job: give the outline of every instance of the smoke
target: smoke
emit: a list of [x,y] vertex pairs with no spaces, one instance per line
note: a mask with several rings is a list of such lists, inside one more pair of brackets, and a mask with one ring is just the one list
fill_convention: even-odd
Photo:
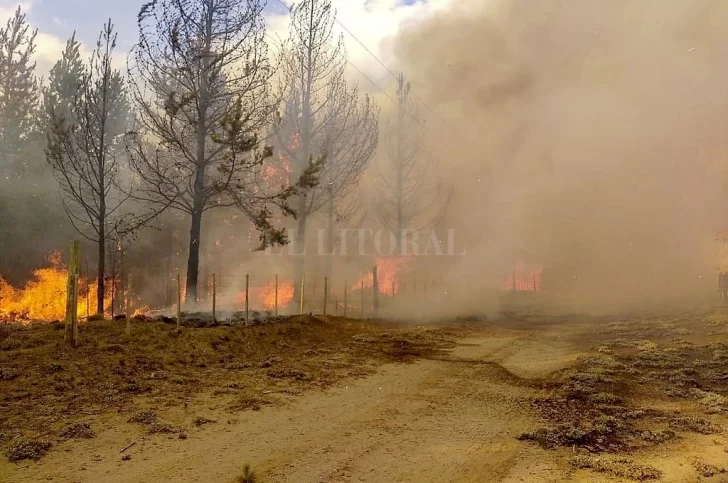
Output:
[[465,311],[482,307],[481,294],[496,284],[515,259],[524,258],[544,265],[544,287],[549,298],[574,308],[611,309],[713,295],[718,261],[712,255],[712,232],[726,221],[726,191],[725,127],[728,121],[728,89],[724,88],[728,72],[728,11],[720,0],[630,1],[571,0],[559,2],[506,1],[489,3],[463,0],[436,17],[401,33],[395,44],[399,65],[412,79],[414,92],[437,113],[428,119],[432,149],[440,164],[442,174],[456,189],[445,223],[467,240],[468,256],[448,259],[445,276],[457,289],[459,309]]

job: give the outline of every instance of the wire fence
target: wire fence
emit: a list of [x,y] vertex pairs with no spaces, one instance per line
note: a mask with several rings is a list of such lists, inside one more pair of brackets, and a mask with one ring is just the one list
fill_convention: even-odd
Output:
[[[380,281],[375,269],[356,280],[344,280],[309,274],[305,274],[298,284],[291,278],[276,275],[249,274],[234,277],[230,276],[219,277],[216,273],[210,274],[199,282],[196,299],[194,303],[187,297],[184,280],[170,277],[162,287],[146,287],[142,294],[135,293],[131,280],[124,286],[117,287],[119,303],[125,310],[124,301],[130,300],[133,306],[123,312],[168,312],[172,315],[181,303],[182,311],[208,312],[213,314],[245,313],[246,320],[253,314],[264,313],[272,315],[318,314],[358,318],[378,318],[417,303],[432,302],[437,296],[448,296],[448,290],[441,281],[426,282],[388,276]],[[129,285],[133,289],[128,292]]]
[[[224,319],[234,313],[236,319],[249,320],[262,314],[271,316],[305,314],[330,315],[366,319],[409,316],[425,317],[432,309],[457,302],[457,288],[439,279],[423,281],[422,277],[409,276],[405,273],[378,272],[375,267],[353,280],[323,276],[318,273],[306,273],[297,284],[289,275],[254,273],[234,276],[209,273],[198,281],[197,297],[194,302],[187,297],[185,280],[177,273],[166,276],[166,283],[147,278],[146,283],[134,284],[130,276],[127,283],[133,290],[121,283],[116,287],[118,302],[115,311],[117,317],[127,313],[159,313],[174,317],[176,312],[206,313]],[[503,294],[523,294],[541,292],[540,277],[514,277],[500,287]],[[144,287],[140,292],[135,292],[132,287]],[[152,273],[142,272],[145,277],[153,277]],[[131,307],[126,307],[126,301],[131,301]]]
[[[448,284],[439,279],[427,281],[392,268],[391,264],[377,264],[368,272],[361,274],[354,280],[333,278],[315,273],[307,273],[298,281],[286,276],[258,273],[232,276],[228,273],[222,276],[215,272],[199,277],[194,301],[189,300],[179,269],[172,274],[168,263],[165,277],[154,276],[155,270],[126,267],[122,273],[112,276],[105,290],[112,318],[129,318],[134,315],[158,313],[169,316],[175,315],[179,325],[183,312],[210,313],[214,322],[218,313],[223,317],[230,313],[247,322],[263,313],[271,315],[318,314],[365,318],[372,318],[426,315],[433,308],[449,306],[458,299]],[[88,282],[80,284],[77,242],[73,242],[68,275],[66,317],[72,312],[79,317],[83,317],[83,304],[87,320],[93,315],[91,286]],[[500,289],[506,293],[541,292],[541,273],[531,273],[526,276],[514,267],[513,275]]]

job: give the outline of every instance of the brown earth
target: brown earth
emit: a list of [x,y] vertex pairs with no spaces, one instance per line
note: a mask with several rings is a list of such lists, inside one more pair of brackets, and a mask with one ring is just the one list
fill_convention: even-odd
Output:
[[[728,341],[728,310],[672,315],[657,317],[551,317],[535,314],[510,315],[497,322],[458,322],[427,328],[390,326],[333,319],[303,318],[272,327],[187,329],[178,337],[167,334],[164,344],[157,348],[167,328],[135,324],[136,342],[125,339],[122,329],[103,325],[75,353],[47,340],[53,328],[8,336],[0,347],[0,366],[9,376],[0,381],[2,446],[6,452],[21,440],[48,439],[54,445],[39,461],[0,462],[0,481],[117,482],[181,481],[234,482],[249,463],[261,482],[579,482],[624,481],[656,475],[665,482],[728,481],[722,466],[728,466],[728,409],[721,398],[727,395],[728,360],[723,361],[723,343]],[[70,423],[88,423],[96,437],[85,439],[65,439],[61,435]],[[640,437],[647,430],[675,435],[647,445]],[[557,435],[553,439],[523,438],[535,434]],[[694,371],[676,374],[676,363]],[[641,415],[616,417],[627,412]]]

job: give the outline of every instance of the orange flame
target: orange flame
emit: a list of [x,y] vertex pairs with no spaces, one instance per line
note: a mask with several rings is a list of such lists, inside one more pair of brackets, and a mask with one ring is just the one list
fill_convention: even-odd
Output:
[[537,292],[541,292],[541,282],[543,270],[542,266],[535,264],[527,264],[521,260],[514,263],[512,273],[502,279],[501,286],[502,290],[508,291]]
[[134,310],[131,317],[135,317],[149,313],[152,309],[148,306],[143,306]]
[[[0,318],[20,321],[39,320],[49,321],[65,319],[68,271],[61,261],[61,255],[57,252],[53,252],[48,259],[49,266],[34,271],[32,280],[28,281],[23,289],[16,289],[0,278]],[[86,294],[89,294],[89,310],[92,315],[97,305],[97,283],[82,279],[79,282],[79,297],[77,309],[79,315],[85,315],[87,306]]]
[[[257,290],[256,298],[263,306],[267,310],[275,309],[276,297],[275,282],[270,282],[263,287]],[[295,290],[293,280],[286,280],[278,282],[278,307],[286,307],[293,299]]]
[[[411,257],[379,257],[376,262],[379,291],[381,294],[394,295],[399,292],[400,287],[399,274]],[[362,276],[356,284],[352,288],[352,290],[358,290],[364,288],[371,288],[373,285],[373,273],[370,271]]]
[[[271,310],[275,308],[276,304],[276,286],[275,281],[272,281],[261,287],[251,289],[251,308],[254,303],[256,308],[261,306],[266,310]],[[279,308],[285,307],[294,299],[295,287],[293,280],[284,280],[278,282],[278,289],[277,300]],[[241,292],[238,297],[239,304],[244,304],[245,300],[245,292]]]

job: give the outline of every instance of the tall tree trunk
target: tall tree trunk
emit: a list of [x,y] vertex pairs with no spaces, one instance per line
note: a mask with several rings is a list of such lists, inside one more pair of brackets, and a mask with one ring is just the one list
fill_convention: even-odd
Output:
[[[197,299],[200,253],[201,229],[202,219],[205,201],[204,196],[204,190],[205,186],[204,182],[206,163],[205,157],[206,135],[206,113],[204,109],[200,112],[198,125],[197,140],[197,170],[194,187],[194,192],[193,207],[191,215],[191,224],[186,286],[186,295],[185,302],[196,304]],[[200,96],[204,99],[207,96]]]
[[104,89],[104,105],[103,118],[101,124],[101,129],[99,155],[97,162],[99,175],[99,190],[100,196],[99,203],[98,230],[98,258],[97,265],[98,269],[97,278],[97,313],[103,314],[104,292],[105,252],[105,248],[104,244],[107,236],[105,222],[106,224],[106,181],[104,177],[106,175],[105,166],[105,119],[106,115],[105,106],[105,100],[106,92]]
[[[106,197],[106,127],[108,116],[108,110],[107,105],[109,90],[109,82],[111,74],[110,65],[110,45],[107,40],[106,47],[106,53],[102,83],[102,89],[101,93],[102,97],[98,159],[99,187],[99,197],[98,256],[97,299],[97,313],[103,314],[104,306],[105,243],[107,235],[105,226],[107,214]],[[109,30],[111,27],[111,20],[109,20]]]
[[335,225],[334,220],[334,202],[333,195],[329,189],[327,205],[327,238],[325,260],[325,274],[329,281],[329,286],[331,285],[333,264],[334,236]]
[[401,73],[398,79],[398,118],[397,135],[396,188],[397,230],[395,237],[397,242],[396,253],[402,255],[402,245],[404,241],[402,239],[405,221],[404,218],[404,195],[403,191],[404,177],[404,138],[403,125],[405,112],[403,103],[406,101],[404,81],[404,77]]
[[100,236],[98,241],[97,286],[97,314],[104,314],[105,282],[105,236],[103,236],[103,227],[101,230],[102,236]]
[[394,235],[397,243],[395,254],[402,255],[402,248],[404,240],[402,238],[405,227],[404,224],[404,211],[403,188],[403,170],[400,164],[397,169],[397,184],[396,188],[397,192],[396,194],[397,206],[397,233]]
[[[190,241],[187,267],[186,296],[185,303],[197,304],[197,295],[200,255],[200,246],[202,215],[202,202],[195,201],[196,207],[191,216]],[[203,198],[201,192],[195,195],[196,198]]]
[[[299,160],[304,171],[308,168],[311,160],[311,132],[312,128],[311,109],[311,92],[313,81],[313,54],[312,50],[314,30],[314,10],[312,4],[310,10],[310,24],[308,49],[307,54],[308,62],[305,68],[304,88],[302,95],[302,123],[300,127],[301,143],[301,159]],[[308,215],[305,195],[299,195],[298,218],[298,228],[295,245],[295,274],[294,300],[298,307],[301,302],[301,285],[304,277],[306,232],[307,220]]]
[[186,288],[186,303],[197,303],[200,250],[202,217],[205,203],[205,173],[207,165],[206,153],[207,129],[207,114],[209,95],[208,77],[209,73],[213,15],[212,4],[206,4],[205,21],[204,46],[201,56],[202,65],[200,75],[200,83],[198,103],[197,142],[196,162],[197,168],[194,187],[193,207],[191,217],[190,242],[188,260]]
[[119,294],[123,294],[126,286],[124,281],[128,279],[127,275],[126,252],[125,245],[119,242],[119,250],[117,253],[118,256],[116,265],[117,271],[117,276],[118,282],[115,287],[115,305],[116,303],[115,313],[119,313],[123,312],[123,298],[119,298]]
[[294,274],[294,301],[298,307],[301,301],[301,284],[303,280],[305,264],[306,240],[307,217],[306,208],[306,198],[302,195],[299,202],[298,228],[296,233],[294,249],[295,249],[294,258],[295,267]]
[[117,245],[115,241],[109,240],[109,248],[111,267],[111,275],[110,279],[111,283],[110,288],[110,306],[111,308],[110,313],[112,320],[115,314],[115,305],[116,283],[117,252]]

